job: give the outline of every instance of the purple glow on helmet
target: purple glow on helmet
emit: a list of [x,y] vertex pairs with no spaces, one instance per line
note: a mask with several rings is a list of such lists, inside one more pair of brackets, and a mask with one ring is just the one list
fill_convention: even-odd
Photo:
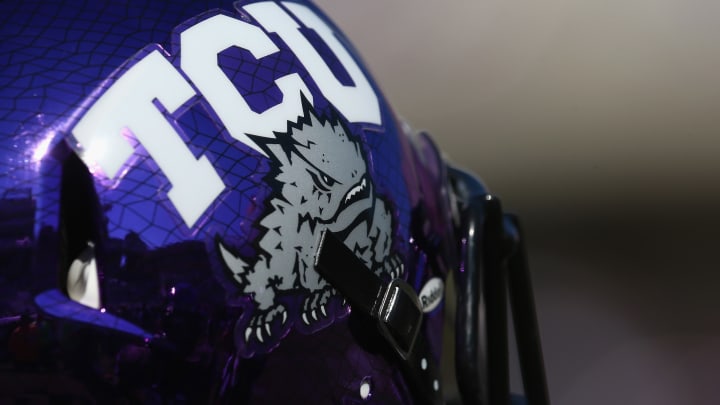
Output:
[[51,143],[57,134],[56,132],[51,130],[36,144],[32,153],[32,158],[33,162],[39,162],[45,157],[47,153]]
[[[461,238],[461,256],[459,257],[466,257],[467,249],[467,245],[468,241],[466,237]],[[462,273],[466,272],[465,271],[465,264],[466,264],[464,260],[461,260],[459,264],[459,271]]]

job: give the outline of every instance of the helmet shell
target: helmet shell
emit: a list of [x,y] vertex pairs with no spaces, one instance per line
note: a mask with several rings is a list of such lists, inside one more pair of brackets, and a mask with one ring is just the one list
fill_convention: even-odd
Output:
[[[313,261],[321,231],[335,232],[377,277],[386,282],[398,276],[430,300],[421,333],[429,340],[436,361],[440,356],[442,305],[436,305],[438,293],[422,287],[441,285],[454,259],[442,160],[427,135],[416,135],[397,119],[351,44],[315,5],[304,2],[181,1],[172,2],[100,1],[81,4],[41,1],[5,2],[0,7],[2,32],[0,84],[0,190],[0,231],[4,272],[2,311],[9,329],[20,326],[18,315],[25,314],[47,329],[47,342],[35,348],[51,373],[59,373],[73,381],[64,387],[79,397],[145,399],[183,398],[190,401],[278,402],[284,399],[312,403],[374,400],[382,403],[412,400],[395,356],[368,320],[354,314],[341,295],[315,271]],[[66,283],[75,263],[91,263],[97,271],[98,297],[82,304],[68,299],[74,288]]]

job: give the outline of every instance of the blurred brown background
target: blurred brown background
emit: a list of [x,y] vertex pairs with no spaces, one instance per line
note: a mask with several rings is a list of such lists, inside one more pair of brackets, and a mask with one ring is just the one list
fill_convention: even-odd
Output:
[[506,1],[495,0],[446,2],[318,0],[319,4],[352,39],[395,109],[416,128],[429,130],[452,161],[479,174],[494,193],[502,197],[505,208],[522,215],[527,233],[551,396],[554,404],[720,404],[720,277],[718,264],[720,177],[720,4],[715,0]]

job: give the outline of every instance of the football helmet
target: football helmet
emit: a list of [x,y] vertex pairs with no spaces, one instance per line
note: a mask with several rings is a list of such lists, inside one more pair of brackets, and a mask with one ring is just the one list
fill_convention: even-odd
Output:
[[[427,134],[414,132],[395,115],[350,43],[314,4],[303,1],[105,1],[81,2],[27,0],[0,4],[2,34],[0,84],[0,222],[2,277],[1,323],[8,343],[1,350],[10,372],[3,371],[1,396],[26,399],[41,395],[104,403],[440,403],[444,401],[440,367],[445,304],[444,289],[452,273],[458,290],[456,338],[458,381],[464,401],[486,403],[507,403],[506,268],[519,287],[511,296],[530,297],[518,225],[474,176],[447,164]],[[527,397],[547,398],[531,299],[525,300],[513,311],[525,316],[516,328],[524,337]]]

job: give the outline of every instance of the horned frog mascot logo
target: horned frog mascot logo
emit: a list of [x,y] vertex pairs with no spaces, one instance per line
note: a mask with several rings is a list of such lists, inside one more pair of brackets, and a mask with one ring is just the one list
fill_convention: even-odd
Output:
[[[253,258],[240,257],[219,238],[218,249],[226,267],[245,294],[249,295],[257,306],[248,323],[236,325],[236,340],[242,335],[245,345],[253,341],[266,344],[275,340],[274,336],[284,335],[291,322],[302,322],[302,330],[316,330],[331,323],[333,317],[328,315],[329,302],[338,294],[315,270],[313,259],[320,233],[326,229],[338,234],[345,244],[378,276],[399,277],[404,271],[402,262],[392,248],[393,217],[389,204],[376,194],[361,143],[337,118],[320,118],[307,100],[303,100],[304,114],[296,123],[288,122],[288,132],[276,133],[274,138],[252,137],[272,160],[273,168],[266,178],[274,190],[260,224],[263,233],[259,240],[259,254]],[[299,308],[286,308],[277,298],[284,294],[299,294],[304,297]]]

